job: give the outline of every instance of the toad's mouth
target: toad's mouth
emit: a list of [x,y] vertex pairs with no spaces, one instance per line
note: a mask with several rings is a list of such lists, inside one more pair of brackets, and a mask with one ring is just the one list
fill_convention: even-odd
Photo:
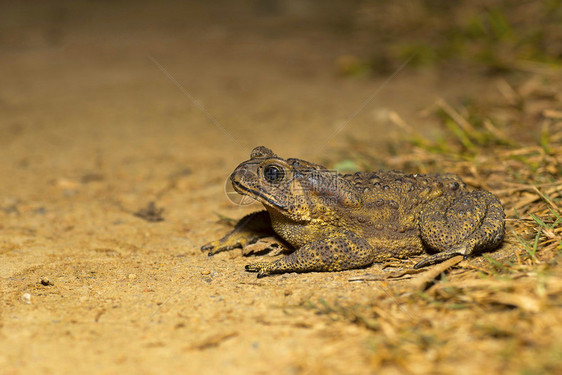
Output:
[[234,188],[238,193],[249,196],[259,201],[264,204],[269,205],[277,209],[286,210],[286,206],[274,200],[269,196],[265,195],[263,192],[252,189],[238,181],[231,179],[232,184]]

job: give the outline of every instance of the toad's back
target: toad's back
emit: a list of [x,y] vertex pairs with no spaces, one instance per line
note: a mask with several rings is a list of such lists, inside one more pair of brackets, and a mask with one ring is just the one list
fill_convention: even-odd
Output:
[[403,257],[423,253],[423,246],[420,234],[419,225],[420,212],[426,203],[440,196],[453,202],[459,196],[466,193],[465,185],[460,178],[454,175],[445,174],[421,175],[406,174],[398,171],[379,171],[366,173],[358,173],[341,176],[346,180],[352,183],[353,187],[362,196],[362,204],[360,208],[349,213],[350,225],[356,228],[368,241],[372,246],[385,252],[385,256]]

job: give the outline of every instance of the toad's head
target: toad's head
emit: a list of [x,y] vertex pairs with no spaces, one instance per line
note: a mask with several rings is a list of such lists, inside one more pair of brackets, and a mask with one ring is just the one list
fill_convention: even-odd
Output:
[[360,203],[360,198],[354,191],[353,187],[335,171],[327,169],[325,167],[295,158],[283,159],[274,154],[270,149],[260,145],[252,151],[250,159],[240,164],[231,175],[230,179],[234,188],[238,193],[252,197],[264,205],[271,212],[278,213],[293,221],[309,221],[321,218],[325,220],[336,217],[335,212],[342,207],[357,207]]

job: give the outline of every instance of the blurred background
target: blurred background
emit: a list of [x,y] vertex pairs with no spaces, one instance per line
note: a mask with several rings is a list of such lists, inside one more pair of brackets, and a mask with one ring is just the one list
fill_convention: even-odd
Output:
[[[492,80],[500,74],[521,75],[550,64],[559,64],[562,54],[561,1],[443,1],[439,0],[375,1],[248,0],[244,1],[134,1],[2,1],[0,15],[0,109],[2,153],[18,157],[21,166],[62,167],[69,158],[90,168],[108,151],[122,159],[142,148],[144,154],[169,152],[204,161],[244,158],[252,147],[263,143],[282,153],[295,153],[308,158],[322,157],[327,148],[355,137],[375,144],[395,130],[388,122],[388,111],[395,111],[412,125],[428,131],[418,113],[440,97],[456,102],[497,92]],[[225,164],[225,172],[235,162]],[[376,94],[365,107],[366,100]]]

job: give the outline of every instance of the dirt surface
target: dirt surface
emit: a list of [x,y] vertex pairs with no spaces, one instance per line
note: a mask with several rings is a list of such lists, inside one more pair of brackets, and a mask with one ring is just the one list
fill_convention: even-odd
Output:
[[[383,334],[327,317],[305,308],[308,301],[328,300],[361,304],[383,299],[392,301],[393,290],[404,283],[350,282],[349,278],[386,272],[376,265],[369,269],[332,273],[289,274],[259,279],[243,270],[251,260],[237,250],[210,258],[199,251],[201,245],[224,234],[230,227],[220,223],[217,213],[236,219],[260,207],[231,205],[224,193],[224,180],[239,162],[246,160],[252,147],[264,144],[283,156],[323,162],[350,137],[360,138],[376,147],[396,130],[385,118],[389,111],[395,111],[412,124],[426,126],[416,114],[442,96],[452,102],[490,89],[486,79],[469,75],[445,76],[438,71],[404,69],[386,85],[387,76],[376,78],[341,77],[337,73],[338,57],[361,52],[361,45],[351,36],[332,31],[313,16],[315,9],[302,8],[289,1],[282,10],[271,11],[265,1],[213,6],[139,3],[133,8],[122,2],[48,2],[3,3],[1,12],[0,55],[0,374],[61,373],[104,374],[175,373],[222,374],[274,373],[369,373],[382,363],[374,361],[374,344]],[[161,221],[148,221],[134,215],[152,203],[163,209]],[[382,88],[379,94],[338,134],[337,129],[360,109],[365,100]],[[435,359],[430,349],[421,366],[409,368],[414,372],[429,371]]]

